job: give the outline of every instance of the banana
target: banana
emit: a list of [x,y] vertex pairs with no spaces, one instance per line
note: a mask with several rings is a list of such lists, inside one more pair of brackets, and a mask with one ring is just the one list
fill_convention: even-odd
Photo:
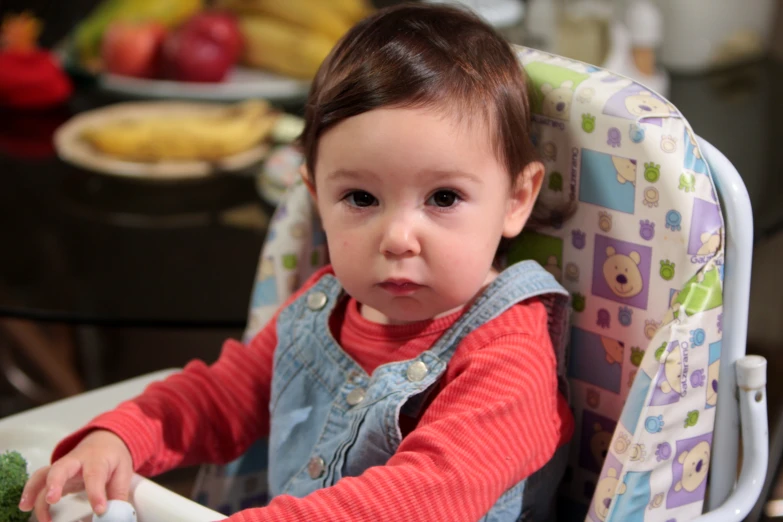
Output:
[[146,21],[150,20],[159,22],[168,27],[175,27],[190,17],[204,8],[204,0],[126,0],[130,5],[127,18],[133,20]]
[[259,144],[270,135],[279,116],[270,111],[267,103],[260,100],[249,100],[212,113],[193,115],[148,116],[111,122],[84,130],[81,137],[100,152],[119,159],[144,162],[201,160],[214,161],[245,151]]
[[373,9],[366,0],[330,0],[330,4],[332,5],[334,10],[347,20],[353,23],[358,21],[364,18],[371,13]]
[[320,0],[220,0],[218,6],[241,15],[260,15],[278,19],[322,34],[336,40],[343,36],[353,24],[353,21],[345,18],[334,8],[331,3]]
[[203,8],[203,0],[103,0],[77,27],[73,36],[74,43],[78,57],[83,62],[91,62],[99,57],[101,40],[108,25],[117,20],[142,21],[156,21],[167,27],[174,27]]
[[105,0],[94,9],[85,20],[78,25],[74,32],[73,39],[75,48],[78,54],[79,60],[83,62],[92,60],[98,55],[102,36],[105,29],[112,20],[116,18],[123,8],[126,0]]
[[336,42],[336,40],[328,37],[277,19],[264,16],[242,16],[239,22],[241,31],[245,40],[244,62],[250,66],[262,68],[302,79],[311,79]]

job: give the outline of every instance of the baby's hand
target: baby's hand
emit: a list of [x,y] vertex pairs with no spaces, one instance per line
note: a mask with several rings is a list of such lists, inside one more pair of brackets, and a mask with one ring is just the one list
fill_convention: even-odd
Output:
[[119,437],[109,431],[99,430],[89,434],[70,452],[51,465],[37,470],[29,479],[24,489],[19,507],[23,511],[33,510],[39,522],[51,522],[49,506],[59,501],[64,495],[85,489],[91,506],[95,514],[101,515],[106,511],[107,499],[127,500],[133,473],[133,464],[129,449]]

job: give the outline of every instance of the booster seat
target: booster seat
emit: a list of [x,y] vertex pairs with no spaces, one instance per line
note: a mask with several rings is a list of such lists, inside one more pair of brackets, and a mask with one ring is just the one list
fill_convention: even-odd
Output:
[[[725,284],[726,241],[750,234],[750,206],[741,207],[737,230],[727,231],[725,219],[734,219],[735,199],[748,198],[738,177],[724,181],[737,195],[724,188],[722,203],[715,185],[716,169],[736,175],[730,164],[710,145],[700,141],[681,114],[668,101],[643,86],[603,69],[519,46],[517,53],[530,79],[534,141],[548,170],[540,199],[576,202],[576,213],[566,220],[552,215],[554,226],[521,234],[509,247],[508,263],[535,258],[572,293],[571,340],[568,361],[563,361],[577,427],[571,447],[570,466],[562,486],[561,520],[620,521],[686,521],[700,516],[710,482],[712,508],[721,504],[735,485],[738,425],[734,364],[744,353],[751,242],[745,241],[728,258],[737,272],[733,291]],[[245,338],[249,341],[302,282],[328,261],[326,239],[305,186],[295,182],[274,213],[261,255]],[[225,514],[267,502],[265,441],[259,441],[247,454],[229,465],[202,468],[193,498]],[[755,466],[755,481],[763,482],[764,472],[766,449],[767,442],[763,360],[749,358],[741,363],[756,367],[751,378],[753,419],[743,417],[743,428],[754,430],[745,440],[745,466]],[[760,492],[742,496],[743,506],[720,520],[739,520],[750,508]],[[745,472],[736,490],[749,487]],[[721,430],[715,434],[716,410]]]
[[[552,272],[572,294],[570,358],[561,362],[570,384],[570,397],[576,423],[568,471],[562,485],[559,520],[617,521],[736,522],[746,516],[760,495],[767,468],[768,446],[765,387],[766,364],[762,357],[744,355],[753,232],[748,194],[737,172],[716,148],[698,138],[677,109],[649,89],[605,70],[530,49],[516,49],[530,78],[535,140],[548,171],[540,198],[575,201],[576,213],[546,229],[524,231],[509,247],[509,263],[532,257]],[[303,280],[328,261],[325,238],[305,187],[292,185],[273,216],[260,259],[245,338],[250,339]],[[135,476],[131,495],[141,522],[211,522],[236,511],[266,503],[266,441],[259,441],[246,454],[226,466],[202,466],[193,495],[195,503]],[[170,375],[167,370],[70,398],[0,420],[0,450],[21,448],[34,466],[43,465],[57,440],[101,412],[141,392],[149,382]],[[56,506],[55,522],[90,521],[88,504],[79,498],[75,503]],[[742,470],[737,476],[740,419],[743,443]]]

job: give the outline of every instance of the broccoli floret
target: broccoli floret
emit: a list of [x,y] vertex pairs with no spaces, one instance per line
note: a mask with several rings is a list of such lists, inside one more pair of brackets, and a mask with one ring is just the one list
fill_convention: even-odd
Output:
[[27,470],[27,462],[21,454],[15,451],[8,451],[0,456],[0,520],[4,522],[27,522],[31,514],[20,511],[18,507],[24,487],[29,477]]

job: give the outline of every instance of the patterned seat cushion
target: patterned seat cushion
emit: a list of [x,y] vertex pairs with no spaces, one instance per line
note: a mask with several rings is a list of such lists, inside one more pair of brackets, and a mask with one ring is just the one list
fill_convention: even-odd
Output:
[[567,373],[577,426],[571,453],[571,466],[562,489],[573,520],[585,517],[596,522],[611,520],[684,521],[701,513],[709,466],[721,338],[723,222],[714,186],[688,123],[669,102],[635,82],[591,66],[529,49],[517,50],[531,81],[535,141],[548,170],[541,195],[551,206],[574,201],[577,210],[564,221],[555,216],[555,226],[523,233],[510,251],[511,260],[534,258],[556,275],[572,295],[573,316]]

